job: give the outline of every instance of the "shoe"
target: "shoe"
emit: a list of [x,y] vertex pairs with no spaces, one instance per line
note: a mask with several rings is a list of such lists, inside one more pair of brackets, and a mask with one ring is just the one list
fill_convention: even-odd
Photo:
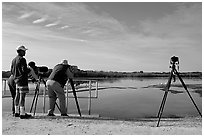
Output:
[[16,117],[20,117],[20,114],[18,113],[14,113],[14,115],[12,116]]
[[61,116],[69,116],[66,114],[61,114]]
[[52,114],[48,113],[47,116],[55,116],[52,112]]
[[20,119],[28,119],[32,117],[32,115],[25,113],[25,115],[20,115]]
[[25,113],[26,116],[31,116],[32,118],[32,115]]

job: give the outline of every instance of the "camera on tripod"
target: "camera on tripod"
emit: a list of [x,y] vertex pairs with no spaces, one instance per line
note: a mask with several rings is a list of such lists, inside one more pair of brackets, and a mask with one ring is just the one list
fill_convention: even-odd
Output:
[[179,58],[175,56],[172,56],[170,60],[170,64],[171,64],[170,68],[176,69],[176,66],[179,71]]
[[175,56],[172,56],[170,60],[170,64],[179,64],[179,58]]
[[38,76],[41,77],[46,77],[46,75],[48,71],[48,67],[44,66],[39,66],[41,67],[37,67],[38,71]]
[[196,108],[201,117],[202,117],[202,113],[201,113],[193,99],[188,90],[187,87],[179,74],[176,68],[176,67],[179,68],[179,58],[175,56],[172,56],[170,60],[170,64],[173,64],[170,66],[171,70],[170,75],[166,86],[165,88],[165,92],[161,103],[157,117],[159,117],[159,118],[157,125],[158,128],[160,121],[164,108],[165,103],[167,98],[167,96],[169,92],[168,92],[170,88],[171,84],[172,77],[174,79],[174,83],[176,74],[179,79],[182,85],[187,92],[192,102]]
[[[40,93],[40,86],[42,81],[45,86],[44,87],[46,88],[46,82],[44,78],[47,77],[48,67],[44,66],[40,66],[40,67],[35,66],[35,64],[31,62],[31,64],[28,64],[34,71],[38,78],[38,79],[33,78],[32,80],[34,84],[35,82],[36,87],[35,89],[35,93],[33,99],[30,110],[30,114],[32,112],[33,106],[34,104],[34,116],[35,114],[37,105],[38,97]],[[45,89],[43,94],[45,95],[45,91],[47,90]],[[45,113],[45,108],[44,111]]]
[[27,64],[34,70],[35,74],[39,77],[46,77],[46,73],[48,72],[48,67],[44,66],[37,67],[35,64],[36,63],[32,61]]

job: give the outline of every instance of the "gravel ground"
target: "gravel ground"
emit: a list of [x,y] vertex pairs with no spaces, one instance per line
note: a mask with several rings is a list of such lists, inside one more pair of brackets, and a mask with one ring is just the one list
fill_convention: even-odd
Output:
[[93,116],[82,116],[81,118],[78,116],[70,115],[70,117],[63,117],[59,116],[51,117],[44,116],[43,114],[36,114],[36,116],[31,119],[21,119],[13,117],[10,113],[6,112],[2,112],[2,134],[5,135],[202,135],[202,118],[200,117],[171,118],[162,118],[160,123],[160,127],[156,127],[158,119],[156,118],[152,118],[129,120],[119,120],[99,117]]

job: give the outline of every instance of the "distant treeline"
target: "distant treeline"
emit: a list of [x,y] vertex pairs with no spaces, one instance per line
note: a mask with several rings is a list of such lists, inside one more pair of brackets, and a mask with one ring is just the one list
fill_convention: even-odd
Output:
[[[170,73],[171,72],[145,72],[141,71],[135,72],[119,72],[107,71],[109,72],[103,71],[96,71],[88,70],[86,71],[77,69],[77,70],[74,71],[74,77],[87,78],[91,78],[89,77],[95,78],[93,77],[102,78],[111,78],[128,77],[169,77]],[[202,78],[202,72],[179,72],[180,76],[183,77],[193,77]],[[2,78],[7,78],[11,75],[10,71],[2,71]],[[52,69],[49,69],[48,72],[44,73],[43,77],[49,77],[52,71]]]

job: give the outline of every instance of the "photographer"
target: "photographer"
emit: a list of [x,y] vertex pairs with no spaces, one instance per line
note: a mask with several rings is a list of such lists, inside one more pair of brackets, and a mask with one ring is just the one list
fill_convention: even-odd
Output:
[[[37,79],[35,78],[37,77],[38,79],[38,67],[36,66],[34,61],[30,61],[28,64],[28,66],[30,70],[31,71],[33,72],[31,72],[33,76],[34,74],[35,76],[33,78]],[[31,79],[32,77],[30,73],[30,75]]]
[[54,113],[56,100],[58,96],[60,105],[61,116],[68,116],[66,112],[67,112],[66,109],[65,98],[64,87],[68,79],[73,79],[73,75],[71,71],[70,70],[70,65],[68,65],[68,61],[67,60],[63,60],[61,63],[56,65],[53,70],[48,79],[46,83],[48,89],[49,103],[49,108],[47,117],[48,116],[55,116]]
[[38,69],[36,65],[35,67],[35,62],[32,61],[28,63],[28,66],[29,72],[28,76],[32,81],[33,82],[37,81],[38,77]]

